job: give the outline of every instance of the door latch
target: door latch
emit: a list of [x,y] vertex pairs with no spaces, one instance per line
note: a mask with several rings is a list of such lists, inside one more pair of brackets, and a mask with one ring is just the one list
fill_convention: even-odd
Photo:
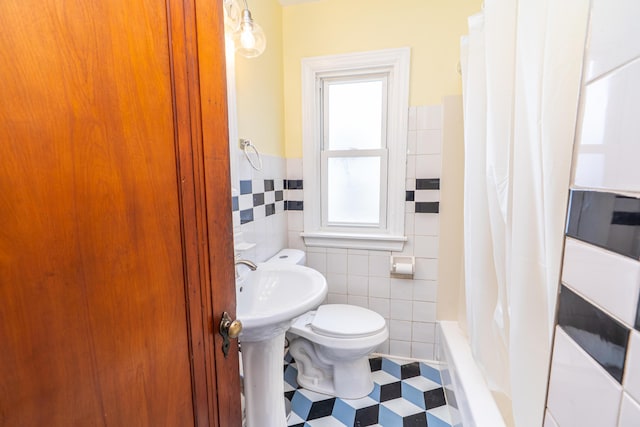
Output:
[[229,339],[235,339],[239,336],[242,331],[242,323],[238,320],[232,320],[228,313],[224,312],[222,316],[219,328],[220,335],[223,337],[223,342],[222,349],[225,359],[228,355],[230,343]]

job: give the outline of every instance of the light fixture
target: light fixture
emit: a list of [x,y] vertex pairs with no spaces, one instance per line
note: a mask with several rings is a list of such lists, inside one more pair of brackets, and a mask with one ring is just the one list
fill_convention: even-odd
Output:
[[241,16],[239,26],[234,32],[233,36],[236,52],[243,56],[250,58],[256,57],[262,54],[266,47],[266,37],[261,27],[253,20],[246,1],[244,0],[245,7]]
[[224,21],[225,33],[232,37],[236,30],[239,28],[241,15],[242,13],[242,8],[238,2],[238,0],[224,0],[223,4],[224,8]]

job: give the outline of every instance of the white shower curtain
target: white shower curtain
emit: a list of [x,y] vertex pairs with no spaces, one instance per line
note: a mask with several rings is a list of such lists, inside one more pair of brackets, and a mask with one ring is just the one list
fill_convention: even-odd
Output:
[[469,36],[463,39],[462,50],[465,134],[465,280],[469,339],[476,358],[492,389],[511,397],[513,416],[517,427],[538,427],[542,424],[554,314],[559,277],[564,222],[568,192],[572,148],[587,20],[588,0],[487,0],[482,12],[469,18]]

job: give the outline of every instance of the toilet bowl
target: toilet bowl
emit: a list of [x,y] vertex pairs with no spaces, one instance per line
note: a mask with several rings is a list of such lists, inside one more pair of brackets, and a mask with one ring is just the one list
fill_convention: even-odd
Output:
[[[388,338],[388,330],[384,318],[375,312],[358,306],[343,304],[325,304],[296,318],[287,333],[290,343],[289,350],[296,363],[298,372],[297,381],[300,386],[309,390],[341,398],[354,399],[365,397],[372,391],[374,386],[368,359],[369,354]],[[283,249],[267,262],[282,263],[305,264],[305,252],[293,249]]]

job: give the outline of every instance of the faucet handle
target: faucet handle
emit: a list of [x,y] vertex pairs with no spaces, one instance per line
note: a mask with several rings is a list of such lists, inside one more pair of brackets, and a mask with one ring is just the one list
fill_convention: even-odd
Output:
[[236,259],[235,261],[235,265],[237,265],[241,264],[246,266],[253,271],[254,271],[257,269],[257,265],[253,262],[249,260],[245,259]]

